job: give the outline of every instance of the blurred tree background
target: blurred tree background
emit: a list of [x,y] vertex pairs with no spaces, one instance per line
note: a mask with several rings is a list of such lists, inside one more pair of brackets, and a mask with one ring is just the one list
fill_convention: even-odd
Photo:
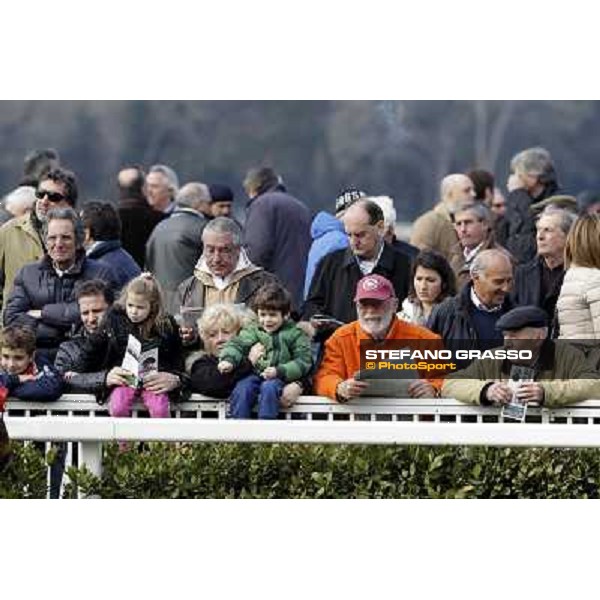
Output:
[[503,188],[511,155],[524,148],[539,145],[546,147],[555,159],[561,184],[570,194],[600,187],[596,165],[600,152],[600,102],[590,101],[109,101],[5,101],[0,104],[0,181],[3,194],[15,187],[21,177],[23,157],[32,148],[53,147],[59,151],[64,164],[78,174],[82,199],[116,199],[115,176],[121,165],[140,164],[146,168],[155,163],[165,163],[175,168],[182,183],[190,180],[227,183],[235,190],[238,215],[246,202],[240,183],[247,168],[260,164],[272,165],[283,177],[288,189],[313,209],[333,210],[333,198],[345,187],[358,187],[374,195],[391,195],[395,200],[399,220],[411,220],[432,206],[437,197],[438,182],[445,174],[477,167],[492,170]]

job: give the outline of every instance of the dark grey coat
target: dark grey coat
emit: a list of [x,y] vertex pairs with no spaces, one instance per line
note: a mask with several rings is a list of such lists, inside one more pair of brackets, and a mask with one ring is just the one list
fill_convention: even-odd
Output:
[[175,305],[174,297],[179,285],[193,273],[196,264],[202,253],[203,246],[201,236],[208,219],[193,209],[176,208],[170,217],[160,222],[154,229],[146,245],[146,266],[157,278],[161,282],[165,295],[167,313],[179,313],[179,307]]
[[255,264],[276,275],[292,296],[293,305],[297,310],[302,302],[304,281],[308,255],[312,241],[310,231],[312,218],[309,210],[303,203],[284,191],[283,187],[279,186],[259,195],[248,203],[244,233],[244,243],[250,260]]

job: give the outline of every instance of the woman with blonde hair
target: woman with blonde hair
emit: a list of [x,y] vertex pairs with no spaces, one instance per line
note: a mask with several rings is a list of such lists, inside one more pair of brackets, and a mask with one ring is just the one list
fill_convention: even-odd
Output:
[[561,339],[582,340],[600,340],[600,215],[588,214],[578,218],[568,234],[565,247],[565,268],[567,269],[557,304],[557,313]]
[[[256,344],[252,348],[247,359],[243,359],[239,366],[229,373],[221,373],[217,367],[219,360],[218,355],[223,346],[256,318],[255,314],[247,308],[232,304],[213,304],[205,309],[197,324],[199,333],[204,349],[192,364],[190,371],[191,387],[194,392],[217,398],[229,398],[237,382],[252,373],[254,364],[261,358],[265,351],[261,344]],[[281,406],[288,407],[294,404],[306,387],[307,389],[310,382],[306,379],[301,382],[288,383],[283,389],[281,401]]]
[[218,398],[226,398],[230,395],[238,380],[252,373],[252,359],[256,357],[256,352],[250,356],[248,360],[242,362],[239,367],[230,373],[224,374],[220,373],[217,368],[219,352],[228,341],[236,336],[241,328],[252,320],[252,314],[248,311],[243,312],[232,304],[214,304],[205,309],[197,324],[200,337],[203,343],[203,350],[193,363],[190,370],[192,391]]

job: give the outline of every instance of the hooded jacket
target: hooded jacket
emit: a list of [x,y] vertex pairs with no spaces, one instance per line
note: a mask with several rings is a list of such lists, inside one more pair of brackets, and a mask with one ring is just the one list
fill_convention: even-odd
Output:
[[309,252],[304,287],[304,300],[307,297],[314,274],[318,264],[323,257],[334,251],[347,248],[349,244],[347,236],[345,232],[343,224],[340,220],[326,212],[322,211],[315,216],[312,222],[310,231],[313,241]]
[[263,356],[255,363],[254,370],[260,375],[267,367],[274,366],[277,370],[277,377],[286,383],[299,380],[308,374],[312,366],[312,356],[310,340],[306,335],[294,322],[287,320],[278,331],[271,334],[263,330],[257,325],[253,323],[242,329],[237,336],[225,344],[219,355],[219,359],[231,362],[236,368],[247,357],[250,350],[254,344],[261,343],[265,349]]
[[249,304],[256,291],[263,285],[277,282],[277,278],[272,274],[257,266],[241,256],[236,267],[227,280],[227,285],[222,289],[218,289],[213,276],[205,265],[201,257],[194,270],[194,275],[183,282],[178,289],[178,302],[180,307],[192,307],[201,309],[216,303],[222,303]]

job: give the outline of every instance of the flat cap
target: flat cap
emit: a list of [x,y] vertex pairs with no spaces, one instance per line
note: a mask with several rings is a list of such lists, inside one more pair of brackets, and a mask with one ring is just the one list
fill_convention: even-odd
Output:
[[526,327],[545,327],[548,323],[548,314],[542,309],[533,305],[521,306],[511,310],[499,318],[496,324],[496,329],[503,331],[509,330],[517,330]]

